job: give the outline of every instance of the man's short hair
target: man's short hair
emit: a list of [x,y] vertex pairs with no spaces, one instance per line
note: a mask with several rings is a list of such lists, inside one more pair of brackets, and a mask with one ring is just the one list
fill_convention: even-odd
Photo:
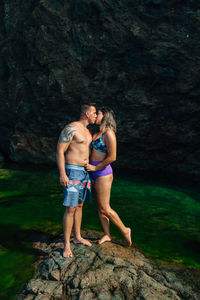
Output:
[[96,107],[96,103],[84,103],[82,104],[81,105],[81,115],[83,115],[92,107]]

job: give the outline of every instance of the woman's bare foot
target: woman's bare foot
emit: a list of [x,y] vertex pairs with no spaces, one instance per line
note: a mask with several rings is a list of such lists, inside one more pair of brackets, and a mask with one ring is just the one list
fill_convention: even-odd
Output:
[[131,230],[132,229],[128,228],[126,230],[126,234],[125,232],[124,236],[127,242],[129,247],[132,245],[131,234]]
[[73,257],[73,255],[71,251],[70,246],[65,246],[63,252],[63,257],[66,258]]
[[81,244],[85,245],[89,247],[93,246],[92,245],[89,241],[81,237],[80,238],[76,239],[78,238],[74,238],[73,241],[74,244]]
[[98,244],[101,244],[105,242],[110,242],[111,241],[111,237],[108,235],[104,235],[99,241],[98,239]]

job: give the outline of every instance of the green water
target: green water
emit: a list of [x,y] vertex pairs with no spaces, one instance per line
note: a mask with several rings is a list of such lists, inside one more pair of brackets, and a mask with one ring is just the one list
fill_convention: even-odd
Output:
[[[177,263],[200,268],[200,192],[186,184],[182,186],[158,182],[147,178],[127,177],[116,175],[112,190],[111,205],[118,213],[126,225],[132,228],[134,244],[140,248],[145,253],[156,259],[163,260],[169,263]],[[34,263],[37,258],[36,250],[32,249],[32,242],[37,240],[37,232],[41,233],[45,232],[57,235],[63,231],[61,226],[64,209],[62,205],[62,189],[59,184],[57,170],[40,170],[35,169],[31,171],[25,168],[8,168],[0,170],[0,293],[0,299],[8,300],[12,299],[26,281],[32,277],[34,272]],[[101,230],[95,204],[94,202],[84,204],[82,227]],[[118,238],[122,238],[117,229],[113,225],[110,232]]]

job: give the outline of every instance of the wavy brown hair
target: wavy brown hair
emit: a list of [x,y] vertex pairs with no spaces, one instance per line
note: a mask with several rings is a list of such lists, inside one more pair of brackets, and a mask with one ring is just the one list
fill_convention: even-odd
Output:
[[115,119],[115,115],[113,111],[113,110],[105,108],[101,108],[103,109],[99,109],[103,114],[103,116],[102,121],[100,126],[100,130],[103,131],[107,129],[111,129],[115,132],[117,131],[117,127]]

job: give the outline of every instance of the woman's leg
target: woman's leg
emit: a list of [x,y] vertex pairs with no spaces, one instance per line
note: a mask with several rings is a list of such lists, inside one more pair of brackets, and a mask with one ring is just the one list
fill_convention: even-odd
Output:
[[[99,218],[101,222],[101,226],[103,227],[104,235],[98,242],[100,244],[104,243],[105,242],[109,242],[111,241],[110,228],[110,221],[108,217],[106,217],[106,215],[99,211],[101,210],[98,209]],[[96,197],[96,193],[95,195],[95,199],[98,199]],[[98,203],[97,200],[96,201],[98,207]]]
[[[98,202],[99,203],[98,183],[98,179],[97,182],[96,181],[93,183],[94,189],[94,194],[98,209],[98,212],[100,220],[102,226],[104,231],[104,236],[97,242],[100,244],[101,244],[107,241],[111,241],[110,228],[110,223],[109,219],[104,213],[100,211]],[[111,180],[110,189],[111,189],[112,182]],[[96,182],[96,186],[95,187],[95,182]],[[97,187],[97,191],[96,193],[96,189]],[[110,195],[110,190],[109,193]]]
[[113,179],[113,175],[108,175],[106,176],[98,177],[95,181],[95,196],[98,208],[99,215],[101,216],[100,218],[104,231],[105,235],[108,235],[110,238],[109,223],[107,220],[108,219],[115,225],[117,226],[125,238],[129,245],[130,247],[132,243],[131,240],[131,229],[125,226],[122,222],[118,215],[110,206],[110,196],[112,183]]

